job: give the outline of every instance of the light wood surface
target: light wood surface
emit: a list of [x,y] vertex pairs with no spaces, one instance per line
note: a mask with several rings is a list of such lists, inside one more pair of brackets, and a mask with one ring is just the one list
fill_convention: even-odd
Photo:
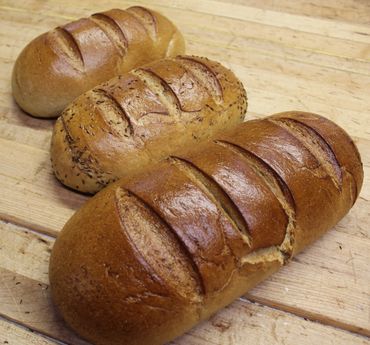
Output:
[[325,236],[279,272],[233,304],[173,343],[178,345],[301,344],[370,344],[370,175],[370,0],[297,1],[293,0],[193,0],[173,1],[69,0],[0,0],[0,219],[0,285],[0,332],[0,344],[54,344],[60,341],[70,344],[84,344],[61,321],[50,302],[47,269],[50,250],[55,238],[65,222],[87,198],[64,188],[53,178],[48,152],[53,121],[35,119],[26,115],[15,105],[11,95],[10,79],[13,63],[23,46],[38,34],[73,19],[106,9],[137,4],[150,6],[171,18],[185,34],[189,53],[208,56],[232,68],[246,85],[249,101],[249,119],[276,112],[295,109],[316,112],[326,116],[345,128],[355,139],[364,161],[365,181],[361,196],[350,214]]
[[0,344],[19,345],[56,345],[60,343],[35,333],[29,329],[23,328],[11,322],[9,322],[3,319],[0,319]]

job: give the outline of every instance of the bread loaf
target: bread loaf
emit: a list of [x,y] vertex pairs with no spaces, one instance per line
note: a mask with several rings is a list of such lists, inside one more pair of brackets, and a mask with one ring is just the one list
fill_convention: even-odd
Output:
[[121,180],[103,190],[84,205],[68,222],[55,243],[51,257],[49,273],[53,300],[68,324],[83,337],[95,344],[104,345],[156,345],[170,341],[234,300],[287,262],[293,256],[337,223],[352,207],[361,189],[363,174],[360,156],[352,140],[343,130],[330,121],[315,114],[295,112],[287,112],[260,120],[246,122],[205,144],[195,153],[170,158],[140,176]]
[[100,83],[143,64],[163,58],[175,56],[184,53],[184,41],[182,35],[168,19],[156,12],[139,6],[134,6],[126,10],[114,9],[104,12],[94,14],[88,18],[83,18],[52,30],[39,36],[26,46],[17,59],[13,71],[12,82],[13,94],[16,101],[23,110],[36,117],[57,117],[65,107],[79,95]]
[[245,91],[241,83],[232,72],[219,64],[204,58],[181,56],[176,58],[160,60],[122,75],[98,86],[77,98],[63,113],[56,123],[53,134],[51,149],[52,166],[57,177],[65,185],[83,192],[94,193],[109,183],[121,177],[134,175],[169,155],[194,147],[200,142],[220,131],[231,127],[243,121],[247,105]]

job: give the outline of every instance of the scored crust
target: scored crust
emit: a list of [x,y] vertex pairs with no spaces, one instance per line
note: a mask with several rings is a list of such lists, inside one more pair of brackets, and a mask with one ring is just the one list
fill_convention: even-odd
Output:
[[165,59],[143,66],[100,85],[80,96],[65,110],[57,121],[53,134],[51,149],[52,165],[57,177],[63,184],[83,192],[95,193],[111,182],[121,177],[134,175],[172,154],[191,149],[219,132],[232,127],[243,121],[247,105],[244,87],[231,71],[216,62],[203,58],[187,56],[181,56],[171,59]]
[[134,6],[126,10],[114,9],[92,15],[56,28],[37,37],[26,46],[17,58],[13,71],[12,82],[13,96],[20,107],[29,114],[38,117],[57,117],[65,107],[77,97],[100,83],[143,64],[163,58],[183,54],[185,49],[184,40],[181,34],[169,20],[157,12],[138,6]]

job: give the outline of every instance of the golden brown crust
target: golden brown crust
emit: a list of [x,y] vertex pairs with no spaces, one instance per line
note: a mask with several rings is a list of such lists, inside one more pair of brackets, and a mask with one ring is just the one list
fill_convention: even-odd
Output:
[[120,177],[133,175],[172,154],[187,150],[217,133],[242,122],[247,107],[245,90],[233,73],[217,63],[204,58],[181,56],[176,58],[160,60],[122,75],[100,85],[80,96],[66,109],[58,120],[53,133],[51,151],[53,168],[59,180],[70,187],[84,192],[93,193]]
[[[345,172],[342,174],[348,174],[352,175],[353,182],[352,185],[353,189],[352,202],[354,203],[358,196],[362,186],[363,180],[363,168],[358,150],[352,139],[346,134],[344,130],[337,126],[338,130],[332,130],[333,123],[325,118],[305,112],[299,112],[299,122],[311,128],[319,136],[323,139],[330,148],[334,155],[334,158]],[[296,112],[279,113],[276,116],[283,118],[294,118]],[[355,154],[355,159],[351,156]]]
[[114,9],[92,15],[67,24],[43,34],[36,38],[25,47],[17,59],[13,70],[12,85],[14,98],[22,109],[34,116],[41,117],[56,117],[72,101],[84,92],[104,81],[148,62],[167,57],[171,57],[184,53],[184,41],[182,35],[169,20],[155,11],[136,6],[126,10]]
[[[66,300],[82,300],[80,304],[70,309],[66,316],[66,321],[72,324],[86,334],[90,333],[92,329],[97,329],[104,342],[111,344],[117,344],[128,343],[128,338],[134,344],[139,344],[143,341],[137,331],[139,326],[143,329],[149,327],[149,321],[147,315],[151,314],[154,319],[150,322],[157,328],[160,333],[167,331],[175,335],[179,330],[174,319],[168,323],[168,316],[176,315],[176,318],[189,317],[195,322],[198,318],[197,309],[198,303],[196,293],[189,294],[190,301],[176,291],[176,282],[170,281],[153,267],[139,251],[145,248],[145,243],[132,243],[132,230],[129,224],[122,222],[120,216],[125,216],[125,210],[117,211],[120,190],[109,191],[104,194],[100,208],[88,221],[84,227],[83,220],[71,219],[69,226],[73,228],[77,227],[81,229],[81,233],[67,232],[67,236],[63,236],[58,242],[52,262],[57,262],[64,259],[58,255],[58,248],[71,248],[75,259],[79,260],[81,264],[73,267],[66,257],[66,265],[59,265],[52,270],[51,276],[68,276],[65,282],[71,287],[61,290],[55,287],[55,295],[65,294]],[[145,219],[148,227],[152,226],[153,232],[163,230],[160,219],[153,214]],[[141,202],[135,197],[129,203],[125,197],[126,205],[135,206],[136,210],[143,207]],[[83,250],[72,250],[73,243],[83,241],[86,245]],[[86,262],[83,258],[86,249],[92,255]],[[158,344],[161,336],[154,335],[153,342]],[[120,334],[124,328],[127,332],[125,336],[120,339]],[[105,213],[115,215],[107,219],[102,217]],[[184,272],[190,271],[183,259]],[[96,233],[90,232],[91,226],[97,229]],[[167,239],[164,243],[171,245],[171,241]],[[144,216],[146,211],[136,214]],[[109,305],[115,299],[115,306]],[[100,319],[98,315],[104,315],[104,319]],[[170,303],[176,304],[169,308]],[[192,273],[187,273],[188,278]],[[93,303],[94,307],[90,308]]]
[[110,345],[156,345],[170,341],[250,289],[285,263],[290,258],[338,222],[350,209],[361,187],[363,175],[361,161],[356,148],[347,134],[332,122],[315,114],[287,112],[260,120],[250,121],[217,136],[217,140],[201,144],[197,152],[181,154],[166,160],[138,176],[122,179],[103,190],[78,211],[65,226],[54,246],[50,263],[50,279],[53,299],[69,325],[85,338],[95,344]]
[[[247,234],[249,238],[253,238],[253,243],[250,244],[247,252],[241,253],[243,255],[254,250],[269,246],[280,245],[284,239],[288,218],[281,204],[276,196],[277,192],[275,190],[278,186],[274,187],[268,178],[268,172],[262,168],[251,158],[242,153],[235,147],[231,147],[220,141],[207,145],[207,152],[195,152],[189,161],[200,170],[212,178],[229,197],[232,201],[234,206],[242,216],[246,225]],[[265,204],[268,204],[274,217],[263,217]],[[208,158],[204,159],[205,153]],[[237,184],[238,188],[234,188]]]

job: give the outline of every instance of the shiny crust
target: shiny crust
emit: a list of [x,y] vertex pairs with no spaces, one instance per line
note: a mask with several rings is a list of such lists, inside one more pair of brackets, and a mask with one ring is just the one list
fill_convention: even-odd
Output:
[[78,96],[95,86],[119,74],[124,73],[136,67],[162,58],[175,56],[184,53],[184,41],[182,35],[168,19],[156,12],[139,6],[134,6],[126,10],[114,9],[92,15],[67,24],[43,34],[36,38],[25,47],[17,59],[13,70],[12,85],[14,98],[20,107],[31,115],[39,117],[54,117],[59,115],[64,108]]
[[240,296],[287,262],[290,258],[333,226],[350,210],[361,188],[363,176],[362,164],[356,148],[349,136],[332,122],[315,114],[296,112],[286,112],[259,120],[246,122],[200,146],[198,151],[169,158],[141,175],[121,180],[103,190],[82,207],[68,222],[55,243],[50,262],[50,280],[53,299],[68,324],[82,336],[95,344],[110,345],[154,345],[166,343]]
[[52,165],[57,178],[66,185],[83,192],[94,193],[116,179],[134,175],[170,155],[195,147],[201,142],[222,130],[230,128],[243,121],[247,105],[246,94],[242,84],[231,71],[219,64],[204,58],[185,56],[175,58],[160,60],[127,73],[101,84],[77,98],[62,114],[56,123],[53,134],[51,149]]

